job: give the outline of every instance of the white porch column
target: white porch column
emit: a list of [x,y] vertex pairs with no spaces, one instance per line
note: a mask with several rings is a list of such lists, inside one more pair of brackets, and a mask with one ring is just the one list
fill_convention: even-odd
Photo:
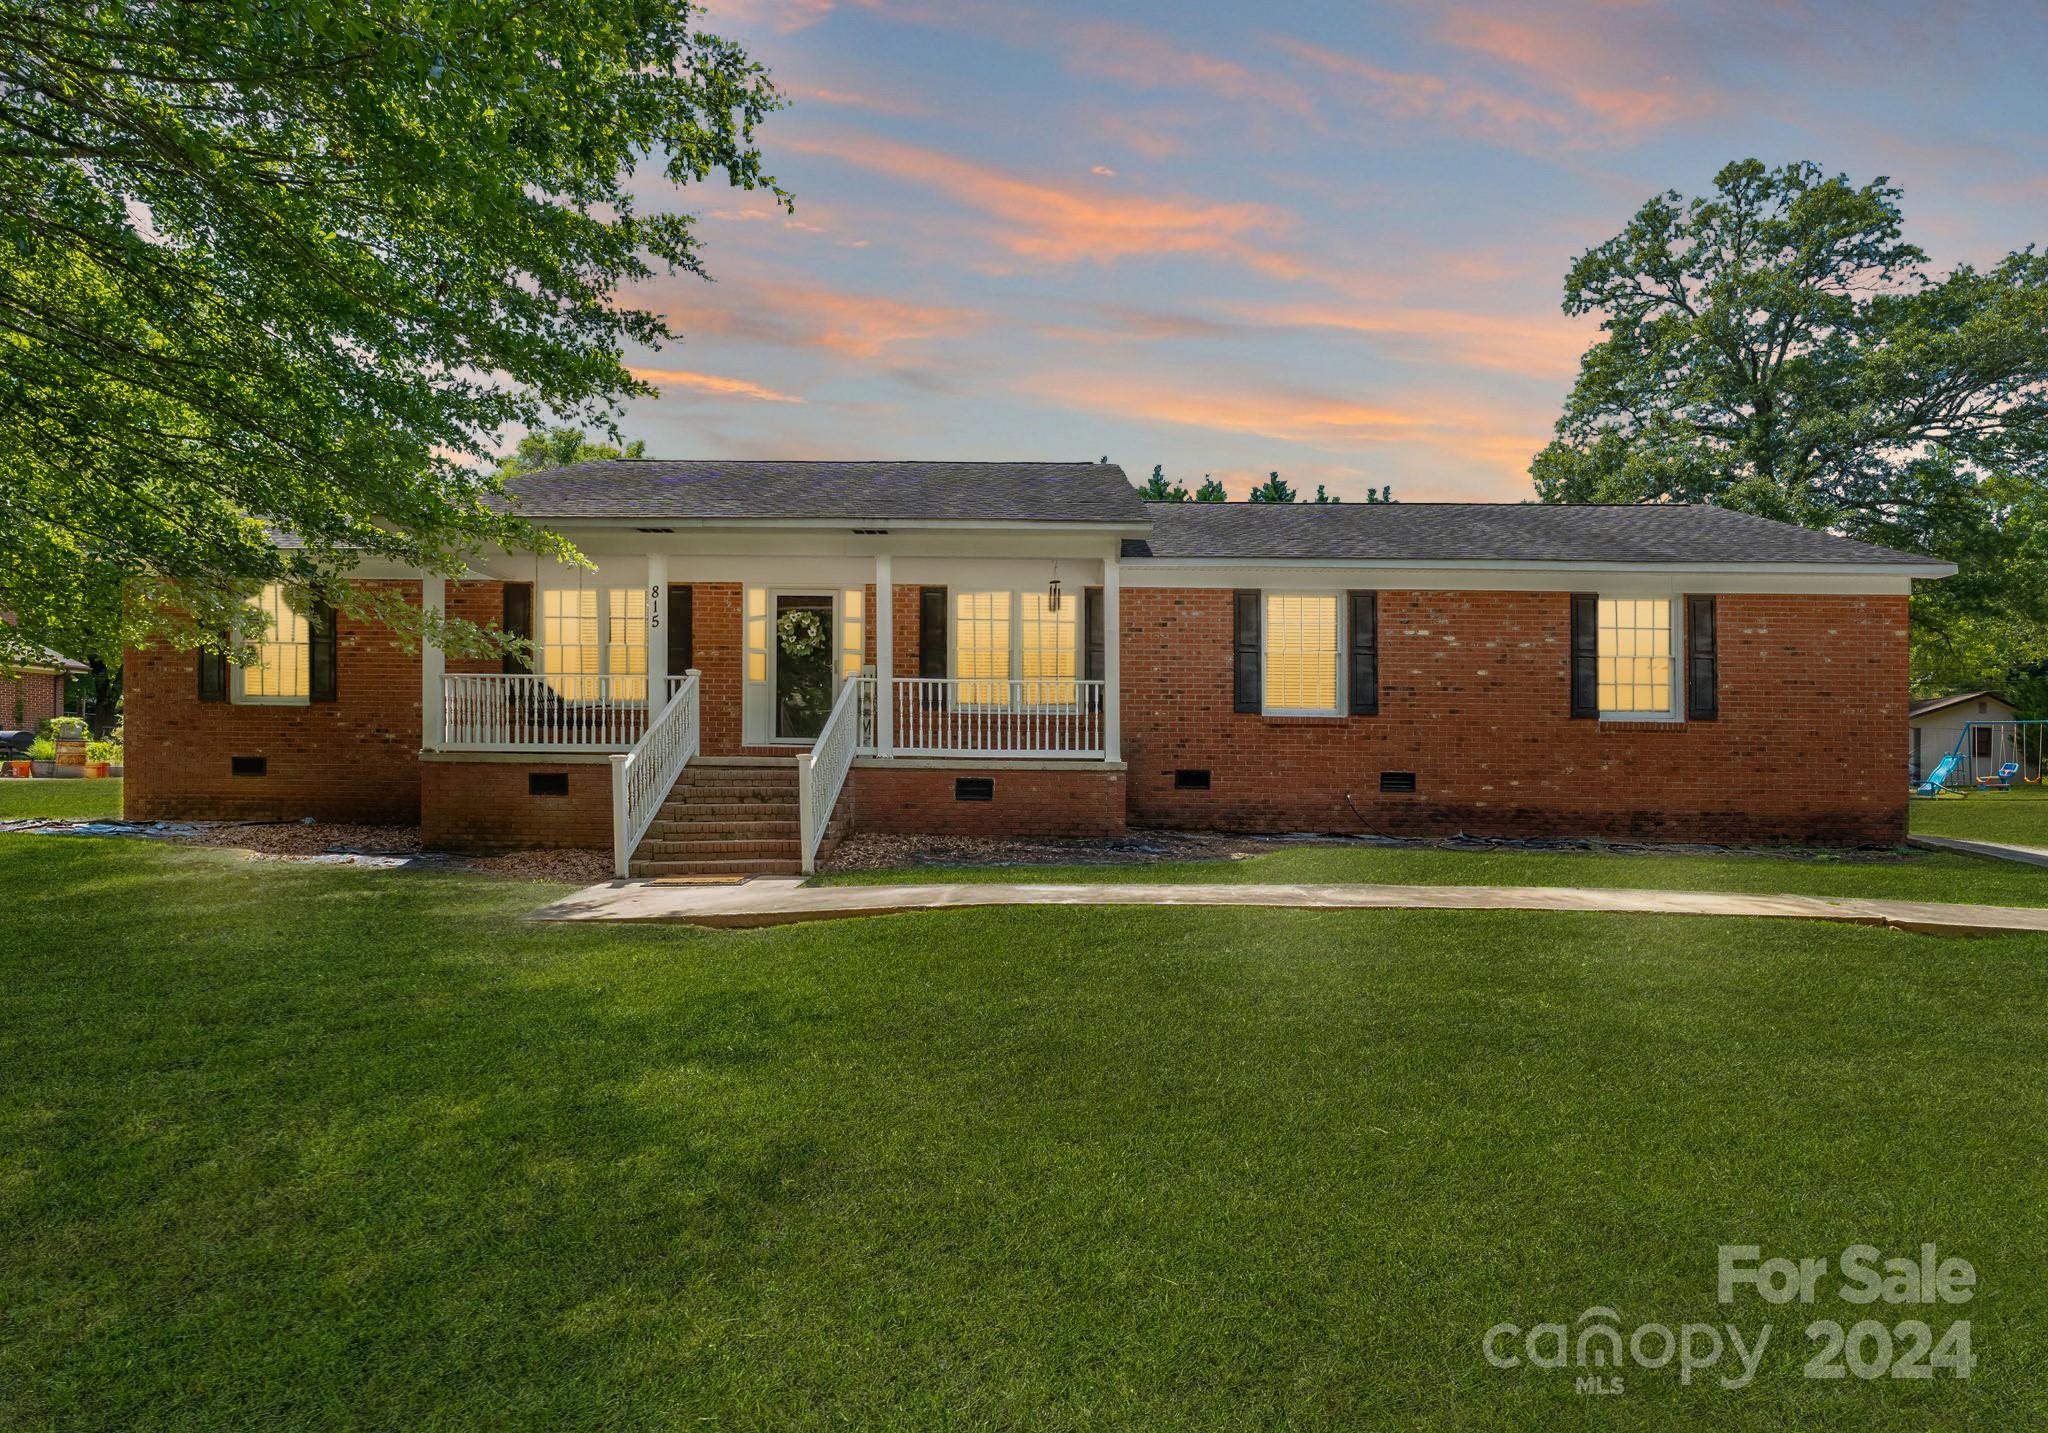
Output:
[[1118,556],[1112,555],[1104,560],[1103,580],[1104,652],[1104,736],[1105,758],[1110,761],[1120,761],[1120,566]]
[[[421,652],[422,745],[425,750],[439,750],[443,745],[445,653],[439,642],[423,637]],[[427,575],[422,578],[422,610],[437,617],[445,615],[446,580],[440,575]]]
[[893,643],[893,576],[891,554],[881,553],[876,556],[875,583],[876,598],[875,641],[877,682],[876,686],[875,735],[877,756],[893,756],[893,688],[894,666]]
[[666,705],[668,696],[668,660],[667,623],[672,619],[668,607],[667,553],[651,552],[647,556],[647,610],[649,617],[647,637],[647,706],[650,719]]

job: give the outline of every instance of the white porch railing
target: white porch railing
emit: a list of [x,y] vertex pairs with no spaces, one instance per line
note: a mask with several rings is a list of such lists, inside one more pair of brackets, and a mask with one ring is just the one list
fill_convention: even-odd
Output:
[[697,754],[700,745],[699,670],[694,669],[671,681],[674,693],[630,750],[611,757],[613,784],[613,833],[616,875],[623,880],[629,874],[631,856],[689,760]]
[[900,756],[962,756],[1088,759],[1106,756],[1104,682],[1063,678],[1004,679],[895,677],[888,681],[893,753]]
[[649,726],[648,678],[599,675],[489,674],[447,674],[442,680],[442,747],[451,750],[617,752],[638,742]]
[[809,751],[796,756],[799,794],[802,869],[806,875],[815,871],[817,851],[825,835],[851,765],[861,746],[863,714],[869,704],[863,700],[863,691],[871,686],[869,678],[861,677],[845,682],[825,723]]

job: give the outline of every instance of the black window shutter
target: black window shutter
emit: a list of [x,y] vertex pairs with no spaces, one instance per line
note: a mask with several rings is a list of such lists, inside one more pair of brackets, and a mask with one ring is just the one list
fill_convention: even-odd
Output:
[[1089,681],[1105,681],[1106,677],[1105,608],[1103,588],[1087,587],[1084,594],[1084,666],[1083,679]]
[[920,589],[919,676],[926,678],[945,678],[948,674],[947,588],[927,586]]
[[1571,599],[1571,646],[1570,687],[1571,717],[1598,719],[1598,594],[1572,594]]
[[226,652],[202,649],[197,652],[198,700],[219,702],[228,700],[228,660]]
[[333,702],[337,700],[337,614],[332,606],[323,601],[315,604],[308,621],[309,647],[309,700],[313,702]]
[[[533,585],[526,583],[507,583],[503,586],[501,631],[531,641],[533,634]],[[502,656],[501,669],[505,674],[523,674],[532,671],[530,652],[524,655],[508,651]]]
[[1718,676],[1717,605],[1715,597],[1694,595],[1686,597],[1687,647],[1687,717],[1692,720],[1710,721],[1718,719]]
[[681,678],[694,664],[694,599],[693,586],[686,584],[670,584],[668,588],[667,645],[668,675],[673,678]]
[[1236,590],[1234,594],[1234,627],[1233,644],[1234,658],[1233,709],[1238,712],[1258,713],[1262,708],[1262,688],[1261,593],[1257,590]]
[[1352,715],[1378,715],[1377,627],[1376,592],[1354,591],[1350,593],[1350,623],[1349,710]]

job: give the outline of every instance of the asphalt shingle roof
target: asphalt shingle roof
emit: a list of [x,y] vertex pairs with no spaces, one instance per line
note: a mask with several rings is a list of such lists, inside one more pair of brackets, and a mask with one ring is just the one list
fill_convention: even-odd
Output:
[[1024,462],[681,460],[620,459],[595,461],[514,477],[506,485],[519,515],[539,520],[562,518],[850,520],[868,522],[939,520],[1069,523],[1139,523],[1148,513],[1119,465],[1084,462]]
[[1125,540],[1122,553],[1129,558],[1257,558],[1285,560],[1612,562],[1639,564],[1739,563],[1928,565],[1931,559],[1716,507],[1675,505],[1589,506],[1517,504],[1247,504],[1147,503],[1153,527],[1149,537]]

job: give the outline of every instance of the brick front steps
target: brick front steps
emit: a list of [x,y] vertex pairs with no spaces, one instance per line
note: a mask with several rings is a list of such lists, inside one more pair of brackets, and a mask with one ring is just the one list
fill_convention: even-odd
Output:
[[694,762],[687,766],[635,852],[628,868],[635,879],[677,876],[799,874],[801,869],[799,800],[795,762],[787,759],[764,759],[758,762],[705,764]]

